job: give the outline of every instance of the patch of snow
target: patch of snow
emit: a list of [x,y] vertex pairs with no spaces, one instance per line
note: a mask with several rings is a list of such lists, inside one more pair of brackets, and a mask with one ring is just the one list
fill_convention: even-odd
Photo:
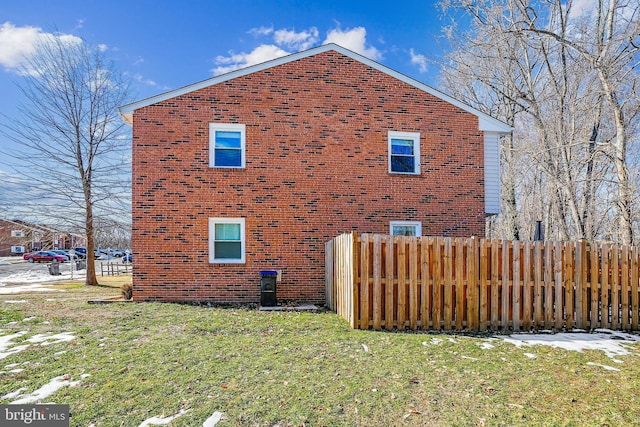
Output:
[[560,333],[551,335],[545,334],[514,334],[509,336],[499,337],[517,346],[546,345],[572,351],[597,350],[602,351],[616,362],[623,363],[615,358],[617,356],[623,356],[631,354],[626,345],[630,342],[635,342],[640,341],[640,336],[634,335],[604,329],[600,329],[593,333]]
[[369,351],[369,349],[367,345],[366,344],[362,344],[363,350],[368,353]]
[[525,356],[529,358],[534,359],[538,357],[534,354],[530,353],[524,353],[524,357]]
[[[0,279],[0,294],[12,294],[35,291],[42,292],[49,292],[53,291],[62,292],[64,291],[59,289],[54,289],[44,286],[44,284],[51,284],[58,281],[71,280],[71,264],[65,263],[60,265],[60,275],[50,275],[47,269],[41,266],[37,268],[7,276]],[[82,280],[86,278],[86,270],[74,271],[73,280]]]
[[9,304],[20,304],[25,303],[28,301],[24,300],[5,300],[4,303]]
[[[71,279],[70,264],[66,263],[60,265],[60,275],[53,275],[49,274],[48,270],[44,268],[30,270],[13,274],[14,275],[7,276],[1,279],[0,286],[4,286],[12,284],[45,283],[55,282],[63,280],[67,280]],[[79,279],[78,280],[86,278],[86,272],[84,269],[79,271],[74,271],[73,280]]]
[[19,396],[22,391],[26,389],[27,388],[22,387],[17,390],[13,392],[11,392],[1,397],[0,398],[1,399],[3,400],[12,399]]
[[164,425],[168,424],[175,419],[185,414],[189,410],[180,410],[179,413],[172,416],[166,417],[158,417],[154,416],[142,422],[138,427],[147,427],[153,425]]
[[3,359],[12,354],[14,354],[24,350],[30,346],[26,345],[13,346],[14,344],[13,339],[20,337],[28,333],[26,331],[21,331],[10,335],[0,336],[0,359]]
[[40,343],[41,346],[46,346],[52,344],[63,342],[69,342],[75,339],[75,336],[68,332],[63,332],[63,333],[51,335],[49,334],[41,334],[35,335],[27,340],[28,342],[35,343]]
[[[13,397],[20,397],[16,400],[9,403],[11,404],[27,404],[39,402],[48,397],[63,387],[67,386],[72,387],[80,383],[80,380],[73,382],[71,381],[71,377],[67,375],[55,377],[48,383],[44,385],[39,389],[29,394],[19,394]],[[7,398],[5,395],[3,399]]]
[[462,355],[463,356],[459,356],[463,359],[465,359],[473,361],[478,361],[478,359],[476,358],[471,357]]
[[495,346],[487,342],[477,344],[483,349],[490,349],[495,348]]
[[32,344],[38,344],[42,346],[45,346],[57,343],[73,341],[76,337],[67,332],[56,334],[38,334],[26,340],[29,344],[14,345],[13,339],[23,336],[28,333],[25,331],[21,331],[10,335],[0,336],[0,359],[3,359],[10,355],[20,352],[28,348]]
[[203,424],[202,426],[205,427],[214,427],[221,419],[223,415],[223,413],[216,411],[215,411],[212,416],[207,419]]
[[602,367],[603,369],[611,371],[615,371],[619,372],[620,370],[620,369],[613,367],[596,363],[592,362],[587,362],[587,365],[594,366]]

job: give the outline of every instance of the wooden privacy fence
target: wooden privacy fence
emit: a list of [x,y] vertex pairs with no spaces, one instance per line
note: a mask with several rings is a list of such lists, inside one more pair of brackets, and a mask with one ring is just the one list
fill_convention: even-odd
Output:
[[341,235],[326,243],[326,284],[327,306],[349,321],[353,328],[366,329],[479,330],[584,329],[605,328],[637,331],[639,327],[639,249],[635,247],[580,242],[532,242],[506,241],[470,238],[414,237],[351,233]]

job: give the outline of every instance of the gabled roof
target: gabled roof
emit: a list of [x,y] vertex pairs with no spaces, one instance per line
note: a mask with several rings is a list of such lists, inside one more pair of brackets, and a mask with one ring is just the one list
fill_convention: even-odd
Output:
[[375,69],[445,101],[478,117],[480,130],[501,133],[509,133],[514,129],[510,126],[427,85],[365,57],[336,44],[331,43],[310,49],[230,72],[151,97],[122,106],[119,110],[120,114],[128,124],[132,124],[133,112],[138,109],[201,89],[243,76],[329,51],[335,51]]

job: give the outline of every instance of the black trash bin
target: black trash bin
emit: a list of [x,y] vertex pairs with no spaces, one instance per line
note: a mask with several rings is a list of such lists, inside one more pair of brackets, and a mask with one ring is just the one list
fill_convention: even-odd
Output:
[[86,260],[80,260],[76,261],[76,270],[81,270],[86,269]]
[[60,271],[59,264],[58,262],[53,262],[48,265],[50,275],[61,275]]
[[260,275],[261,279],[260,284],[261,293],[260,302],[261,306],[269,307],[270,306],[277,306],[276,287],[277,271],[270,271],[260,271]]

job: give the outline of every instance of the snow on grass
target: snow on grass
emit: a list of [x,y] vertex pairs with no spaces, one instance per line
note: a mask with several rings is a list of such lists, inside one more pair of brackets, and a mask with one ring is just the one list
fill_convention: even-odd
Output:
[[596,366],[601,367],[606,370],[619,372],[620,370],[620,369],[613,367],[593,362],[588,362],[585,364],[592,366]]
[[57,343],[65,342],[69,342],[75,339],[75,336],[68,332],[65,332],[57,334],[39,334],[25,340],[32,343],[38,343],[42,346],[46,346]]
[[31,292],[35,291],[40,292],[64,292],[63,290],[57,289],[53,289],[49,287],[46,287],[40,284],[26,284],[15,286],[7,286],[6,287],[4,283],[0,283],[0,295],[4,295],[15,294],[25,292]]
[[[64,375],[52,378],[50,382],[44,385],[39,389],[27,394],[19,394],[24,389],[22,388],[17,391],[6,395],[0,399],[11,399],[18,396],[18,399],[10,402],[10,404],[27,404],[40,402],[44,399],[47,398],[60,389],[66,386],[73,387],[79,384],[81,380],[71,381],[71,376],[67,375]],[[83,379],[90,375],[85,374],[80,377]]]
[[178,414],[166,417],[159,417],[155,416],[148,419],[142,422],[138,427],[146,427],[154,425],[164,425],[168,424],[175,419],[185,414],[189,410],[180,410]]
[[20,304],[25,303],[28,301],[24,300],[5,300],[4,303],[9,304]]
[[598,329],[593,333],[568,333],[546,334],[515,334],[502,337],[498,337],[519,347],[537,345],[548,345],[554,347],[572,351],[597,350],[602,351],[616,363],[623,363],[615,357],[619,356],[623,356],[631,354],[627,344],[632,342],[636,342],[640,341],[640,336],[623,333],[606,329]]
[[[65,263],[60,265],[60,275],[53,275],[49,274],[48,270],[44,268],[35,268],[31,270],[14,274],[0,279],[0,294],[14,294],[22,292],[36,291],[41,292],[48,292],[55,291],[62,292],[62,290],[51,288],[43,285],[47,284],[51,285],[54,282],[67,280],[71,280],[71,264]],[[81,280],[86,278],[86,270],[73,271],[73,280]]]
[[479,345],[481,349],[485,349],[486,350],[494,348],[495,346],[487,342],[477,344]]
[[21,331],[10,335],[0,336],[0,359],[3,359],[10,355],[26,350],[31,344],[38,344],[41,346],[45,346],[57,343],[72,341],[76,337],[69,332],[65,332],[57,334],[38,334],[26,340],[27,344],[15,345],[14,339],[25,335],[28,331]]
[[223,415],[223,413],[216,411],[215,413],[204,422],[202,426],[205,427],[214,427],[221,419]]
[[26,331],[22,331],[9,335],[0,336],[0,359],[3,359],[10,355],[17,353],[24,350],[30,346],[28,345],[23,345],[15,346],[14,339],[22,336],[28,333]]

